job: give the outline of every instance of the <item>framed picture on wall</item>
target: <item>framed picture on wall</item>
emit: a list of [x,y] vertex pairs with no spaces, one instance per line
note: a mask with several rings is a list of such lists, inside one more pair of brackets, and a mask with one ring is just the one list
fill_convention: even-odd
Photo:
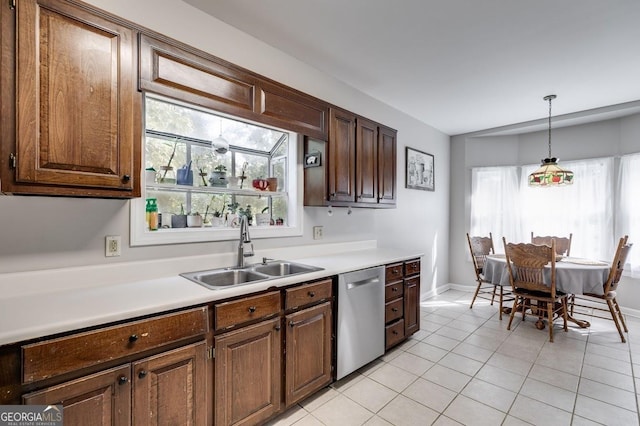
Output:
[[435,191],[434,172],[434,156],[430,154],[408,147],[406,147],[405,165],[406,171],[406,188],[430,191]]

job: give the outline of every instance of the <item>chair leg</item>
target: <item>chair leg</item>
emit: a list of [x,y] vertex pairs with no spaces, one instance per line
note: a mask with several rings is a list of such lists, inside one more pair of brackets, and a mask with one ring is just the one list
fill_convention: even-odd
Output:
[[478,285],[474,294],[472,301],[470,305],[470,308],[471,310],[476,299],[482,285],[482,282],[480,281],[478,281]]
[[548,322],[549,332],[550,342],[553,342],[553,302],[547,302],[547,310]]
[[627,327],[626,322],[623,315],[619,305],[616,298],[614,298],[613,301],[615,307],[619,318],[623,327],[625,332],[628,332],[628,328]]
[[614,322],[621,338],[622,342],[625,343],[626,341],[622,329],[620,325],[619,319],[614,307],[613,301],[609,299],[605,299],[608,306]]
[[511,325],[515,315],[517,309],[518,299],[519,299],[516,295],[514,298],[514,302],[513,307],[511,311],[509,321],[507,326],[507,330],[510,330]]
[[[499,295],[499,320],[502,320],[503,300],[503,288],[504,287],[500,286]],[[494,288],[494,292],[495,294],[495,290],[497,286],[495,287]]]
[[569,331],[568,330],[568,325],[567,327],[568,319],[568,298],[563,298],[561,302],[562,302],[563,317],[564,327],[563,327],[565,332]]
[[497,285],[494,285],[493,288],[492,296],[490,305],[493,306],[494,302],[494,301],[496,294]]
[[571,304],[570,313],[572,317],[574,313],[575,298],[575,294],[571,294],[573,295],[570,295],[571,301],[570,306]]

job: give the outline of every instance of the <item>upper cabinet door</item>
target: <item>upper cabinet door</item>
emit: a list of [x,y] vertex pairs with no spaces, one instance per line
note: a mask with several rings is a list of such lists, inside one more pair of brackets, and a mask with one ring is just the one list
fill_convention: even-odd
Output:
[[385,204],[395,205],[396,201],[396,187],[397,183],[396,172],[396,161],[397,131],[386,127],[380,126],[378,136],[378,203]]
[[377,123],[358,117],[357,119],[356,132],[356,201],[359,203],[378,203],[378,128]]
[[133,30],[70,3],[51,0],[22,0],[16,3],[16,62],[15,66],[16,94],[16,163],[14,192],[37,193],[60,195],[111,196],[122,197],[139,196],[140,191],[135,151],[139,152],[140,101],[135,84],[136,36]]
[[332,108],[330,112],[329,138],[328,153],[328,201],[338,201],[355,202],[355,156],[356,152],[355,147],[355,129],[356,117],[351,113]]

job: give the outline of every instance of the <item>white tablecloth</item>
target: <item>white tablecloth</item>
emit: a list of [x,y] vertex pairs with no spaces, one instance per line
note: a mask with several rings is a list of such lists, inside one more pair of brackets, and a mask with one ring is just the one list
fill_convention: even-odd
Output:
[[[603,286],[608,277],[610,269],[610,265],[604,262],[595,261],[587,259],[575,258],[568,257],[556,262],[556,290],[569,294],[578,294],[591,293],[603,295]],[[510,286],[505,255],[492,255],[487,257],[483,270],[484,278],[494,284]],[[550,281],[550,267],[549,274],[545,274],[545,281]]]

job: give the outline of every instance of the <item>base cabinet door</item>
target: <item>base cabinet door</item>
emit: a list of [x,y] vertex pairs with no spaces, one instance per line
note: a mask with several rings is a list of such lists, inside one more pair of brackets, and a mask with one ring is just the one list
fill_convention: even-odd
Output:
[[281,400],[281,360],[281,316],[214,337],[215,338],[215,425],[254,425],[259,424],[280,410]]
[[135,362],[133,368],[134,393],[133,398],[133,425],[202,425],[207,424],[206,351],[206,342],[201,342],[170,351]]
[[420,308],[419,304],[420,296],[420,276],[416,276],[411,278],[405,279],[404,300],[405,336],[409,336],[419,330],[420,326]]
[[330,301],[319,305],[290,314],[285,317],[286,325],[285,345],[286,349],[285,403],[287,407],[303,399],[331,382],[332,314]]
[[131,394],[130,365],[128,364],[65,383],[28,394],[23,396],[23,403],[27,405],[63,405],[63,419],[65,425],[91,426],[110,425],[131,425]]

